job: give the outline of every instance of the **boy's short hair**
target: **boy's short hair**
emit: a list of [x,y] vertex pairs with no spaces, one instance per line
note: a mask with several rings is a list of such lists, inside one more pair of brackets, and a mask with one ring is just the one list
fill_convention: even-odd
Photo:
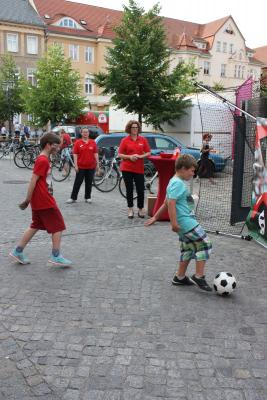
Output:
[[193,166],[196,170],[197,166],[197,162],[195,158],[192,155],[188,154],[182,154],[176,159],[175,166],[175,171],[177,171],[183,168],[188,169],[192,168]]
[[42,150],[44,149],[47,144],[60,144],[60,138],[55,134],[51,132],[50,132],[43,135],[40,140],[40,145]]

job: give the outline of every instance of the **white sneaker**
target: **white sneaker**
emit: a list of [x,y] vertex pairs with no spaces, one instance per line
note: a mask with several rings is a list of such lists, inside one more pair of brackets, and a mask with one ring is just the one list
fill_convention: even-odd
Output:
[[70,198],[70,200],[69,198],[66,202],[67,204],[71,204],[76,202],[76,200],[74,200]]
[[85,199],[85,202],[91,204],[92,202],[91,198],[87,199]]

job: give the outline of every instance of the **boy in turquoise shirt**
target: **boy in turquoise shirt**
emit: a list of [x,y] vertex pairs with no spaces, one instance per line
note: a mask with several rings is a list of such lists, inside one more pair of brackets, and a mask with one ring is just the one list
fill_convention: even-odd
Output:
[[[149,226],[156,222],[161,214],[168,209],[172,230],[178,234],[181,246],[181,251],[179,267],[172,281],[173,285],[190,285],[195,284],[201,289],[207,291],[212,291],[211,287],[207,284],[204,273],[205,264],[211,253],[212,245],[204,230],[195,218],[194,211],[194,201],[184,181],[188,181],[194,176],[197,165],[195,158],[188,154],[183,154],[175,161],[175,174],[168,184],[166,198],[163,204],[153,217],[148,220],[144,225]],[[196,260],[196,273],[189,278],[186,274],[186,270],[192,258]]]

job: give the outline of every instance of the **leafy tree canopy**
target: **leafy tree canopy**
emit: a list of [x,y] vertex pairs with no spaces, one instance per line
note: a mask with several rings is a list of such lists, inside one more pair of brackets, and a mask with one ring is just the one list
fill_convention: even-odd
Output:
[[24,97],[27,113],[32,115],[34,124],[41,126],[47,124],[49,121],[54,122],[58,122],[74,118],[82,113],[86,105],[86,101],[81,95],[81,86],[79,73],[71,68],[71,60],[64,57],[64,52],[61,46],[57,45],[50,46],[46,55],[40,59],[37,65],[37,70],[35,75],[36,81],[36,85],[31,85],[28,81],[24,87]]
[[7,120],[12,120],[14,115],[23,112],[23,103],[20,96],[22,90],[21,81],[17,72],[17,67],[14,59],[10,54],[6,54],[1,57],[0,62],[0,120],[3,122]]
[[172,120],[179,118],[185,113],[190,101],[184,97],[193,91],[193,79],[197,72],[193,65],[180,63],[170,72],[171,54],[167,44],[165,29],[162,23],[162,19],[159,15],[160,9],[158,3],[147,12],[133,0],[129,0],[129,6],[123,6],[124,10],[120,25],[114,28],[116,36],[113,42],[113,47],[109,48],[106,58],[107,70],[94,75],[94,82],[103,89],[103,93],[111,96],[111,102],[119,108],[125,109],[127,113],[139,113],[139,122],[143,119],[146,123],[150,123],[156,128],[160,128],[163,122],[172,123]]

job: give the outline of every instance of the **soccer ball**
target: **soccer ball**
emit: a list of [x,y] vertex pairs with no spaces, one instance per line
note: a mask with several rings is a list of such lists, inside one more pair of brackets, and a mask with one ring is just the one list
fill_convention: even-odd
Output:
[[225,296],[230,295],[236,287],[236,280],[234,276],[231,273],[227,272],[220,272],[220,273],[216,275],[215,280],[214,278],[213,286],[217,294]]

